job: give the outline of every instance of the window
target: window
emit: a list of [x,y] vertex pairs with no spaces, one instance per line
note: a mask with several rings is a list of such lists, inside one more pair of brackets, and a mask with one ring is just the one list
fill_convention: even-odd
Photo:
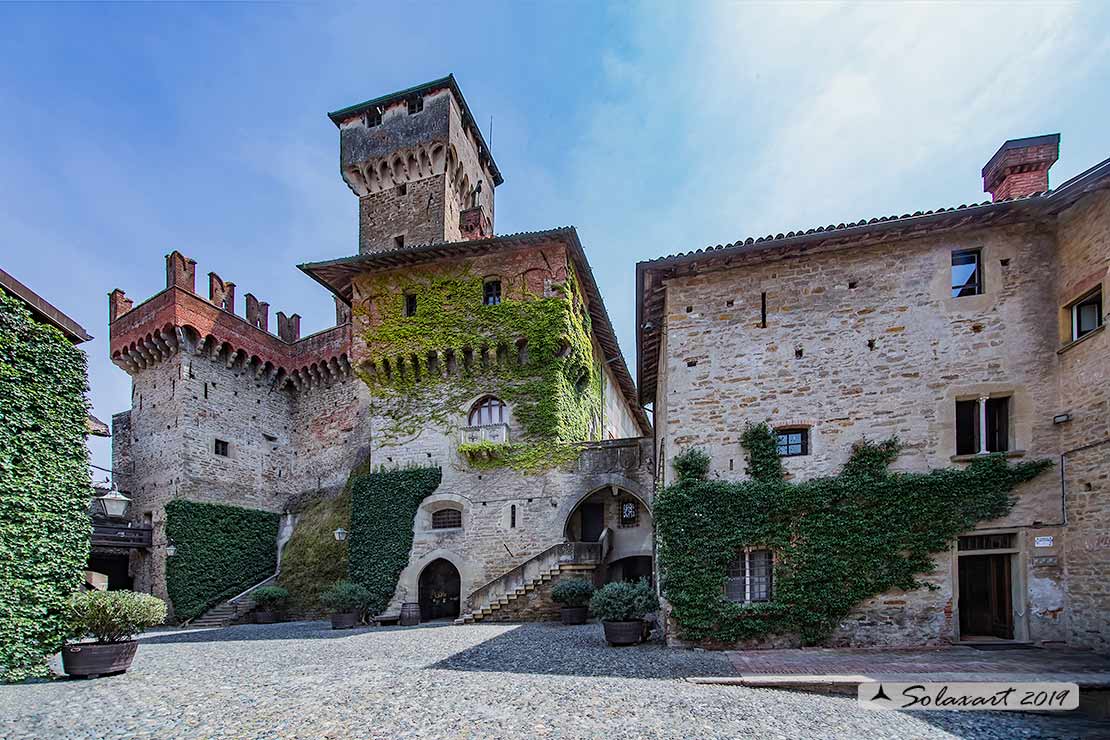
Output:
[[1009,397],[985,397],[980,399],[956,401],[956,455],[996,452],[1009,451]]
[[475,403],[469,414],[468,426],[481,426],[505,423],[505,404],[498,398],[491,396],[486,396]]
[[1100,288],[1071,306],[1071,323],[1072,327],[1071,338],[1074,341],[1092,332],[1101,326],[1103,320],[1102,293]]
[[484,290],[483,301],[484,305],[497,305],[501,303],[501,281],[498,279],[492,279],[484,281]]
[[214,443],[214,453],[220,456],[229,457],[229,444],[226,440],[216,439]]
[[433,511],[432,518],[432,529],[450,529],[462,527],[462,513],[460,509],[450,508]]
[[773,569],[773,557],[770,550],[745,548],[729,565],[726,583],[726,598],[732,601],[745,604],[770,601],[772,593]]
[[959,297],[983,294],[983,288],[981,262],[981,254],[979,250],[968,250],[952,252],[951,283],[952,297]]
[[510,508],[510,528],[516,528],[517,524],[517,509],[514,503]]
[[409,317],[415,316],[417,307],[417,298],[415,294],[405,294],[404,299],[404,316]]
[[777,430],[777,451],[780,457],[801,456],[809,454],[809,430],[804,428],[784,429]]
[[638,526],[639,520],[639,508],[638,503],[634,500],[623,500],[620,504],[620,511],[619,528],[634,528]]
[[407,183],[403,183],[397,186],[396,191],[397,195],[402,196],[407,195]]
[[411,115],[421,112],[424,107],[424,101],[422,97],[415,97],[408,100],[408,113]]
[[403,249],[405,245],[405,235],[398,235],[394,237],[394,248],[399,249]]
[[374,110],[368,111],[365,114],[365,120],[367,127],[375,127],[381,125],[382,121],[382,115],[380,109],[375,108]]
[[1002,533],[1000,534],[991,534],[962,536],[958,538],[958,551],[964,551],[999,549],[1010,549],[1016,547],[1015,533]]

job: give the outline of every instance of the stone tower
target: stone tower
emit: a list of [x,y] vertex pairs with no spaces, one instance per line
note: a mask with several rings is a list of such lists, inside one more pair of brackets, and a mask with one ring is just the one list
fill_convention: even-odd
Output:
[[447,77],[374,99],[328,114],[340,131],[340,168],[345,182],[359,198],[359,252],[364,254],[422,245],[488,237],[493,235],[494,190],[503,180],[478,127],[452,75]]

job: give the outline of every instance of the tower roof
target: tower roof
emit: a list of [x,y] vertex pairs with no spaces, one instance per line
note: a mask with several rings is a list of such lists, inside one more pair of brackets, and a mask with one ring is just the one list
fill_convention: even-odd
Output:
[[328,116],[338,127],[343,120],[367,110],[388,106],[414,96],[427,94],[445,88],[451,91],[461,110],[463,122],[475,136],[481,155],[488,159],[490,172],[493,176],[495,185],[502,185],[503,178],[488,146],[453,75],[452,73],[445,77],[391,93],[328,113]]

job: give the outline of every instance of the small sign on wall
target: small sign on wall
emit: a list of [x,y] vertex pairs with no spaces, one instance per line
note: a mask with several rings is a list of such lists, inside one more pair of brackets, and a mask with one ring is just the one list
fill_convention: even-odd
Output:
[[1054,536],[1049,535],[1047,536],[1036,536],[1034,539],[1034,546],[1037,548],[1045,548],[1054,546]]
[[1058,560],[1056,556],[1034,556],[1032,559],[1032,565],[1035,567],[1049,567],[1058,565]]

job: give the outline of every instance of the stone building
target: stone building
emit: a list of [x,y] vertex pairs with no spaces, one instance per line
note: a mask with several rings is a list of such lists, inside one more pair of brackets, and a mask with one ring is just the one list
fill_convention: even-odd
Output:
[[[340,173],[358,199],[358,255],[299,267],[336,297],[336,326],[302,338],[298,314],[276,313],[276,334],[270,328],[268,303],[247,292],[244,314],[237,313],[236,285],[210,271],[207,297],[197,293],[195,262],[175,251],[166,257],[166,289],[136,305],[118,288],[109,297],[111,358],[132,377],[132,408],[113,417],[114,469],[131,497],[135,523],[153,527],[153,545],[132,555],[129,567],[137,588],[167,598],[165,505],[175,499],[221,503],[275,512],[290,512],[298,500],[339,492],[353,470],[432,465],[442,468],[442,484],[422,504],[413,523],[414,545],[390,607],[419,600],[427,617],[486,618],[548,614],[547,585],[563,571],[613,579],[650,574],[653,451],[649,428],[582,246],[573,227],[494,237],[494,190],[503,178],[452,76],[330,113],[340,133]],[[280,543],[298,526],[291,512],[284,520]]]
[[837,473],[857,439],[898,436],[905,445],[895,466],[908,471],[964,465],[984,452],[1004,452],[1009,458],[1052,459],[1056,468],[1019,487],[1017,503],[1008,516],[968,533],[935,559],[934,590],[884,594],[862,605],[834,631],[832,644],[861,645],[938,643],[955,640],[1001,639],[1110,648],[1110,400],[1104,315],[1110,263],[1110,159],[1051,190],[1047,171],[1057,159],[1059,135],[1007,141],[981,171],[991,202],[766,236],[637,264],[638,379],[642,403],[653,404],[658,486],[669,482],[672,458],[685,447],[702,447],[711,454],[714,474],[728,481],[746,476],[740,436],[746,422],[767,422],[776,430],[787,473],[796,480]]

